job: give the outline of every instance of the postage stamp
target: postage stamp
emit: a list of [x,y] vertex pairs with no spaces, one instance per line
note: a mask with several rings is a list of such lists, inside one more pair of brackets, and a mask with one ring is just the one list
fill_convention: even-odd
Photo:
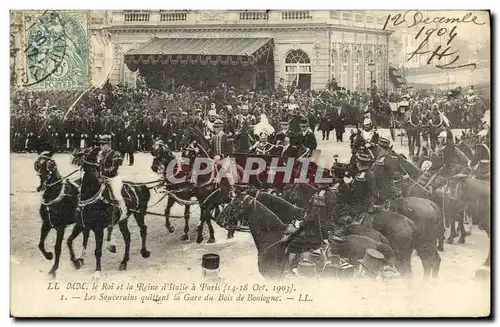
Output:
[[69,89],[86,86],[89,82],[89,38],[84,25],[77,19],[82,16],[64,12],[46,11],[40,14],[34,13],[25,14],[26,34],[26,74],[23,87],[34,87],[44,89]]
[[491,101],[490,11],[368,10],[136,10],[22,11],[12,16],[11,28],[11,158],[10,225],[11,314],[16,317],[487,317],[491,315]]

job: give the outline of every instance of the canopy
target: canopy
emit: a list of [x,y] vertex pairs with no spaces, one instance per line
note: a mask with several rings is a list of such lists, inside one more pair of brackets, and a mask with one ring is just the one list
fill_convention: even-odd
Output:
[[236,65],[240,64],[247,65],[253,65],[272,50],[273,44],[273,40],[269,38],[153,38],[150,41],[136,49],[132,50],[125,54],[125,61],[128,67],[132,70],[136,70],[139,64],[200,64],[204,65],[211,64]]
[[396,88],[407,87],[408,87],[408,84],[406,80],[399,70],[396,68],[392,66],[390,66],[389,69],[389,75],[392,82],[395,86]]

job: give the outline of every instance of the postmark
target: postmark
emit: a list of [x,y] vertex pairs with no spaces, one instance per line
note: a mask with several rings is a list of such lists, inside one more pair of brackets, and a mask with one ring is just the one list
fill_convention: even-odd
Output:
[[33,14],[25,15],[26,35],[26,42],[27,46],[25,50],[26,60],[26,73],[23,80],[23,86],[44,89],[68,89],[88,86],[88,69],[89,47],[86,31],[80,22],[68,13],[62,12],[45,11],[40,15]]

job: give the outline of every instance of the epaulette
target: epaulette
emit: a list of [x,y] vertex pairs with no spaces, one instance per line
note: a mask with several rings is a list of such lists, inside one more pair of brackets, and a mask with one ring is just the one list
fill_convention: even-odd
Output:
[[378,165],[383,166],[385,161],[385,156],[381,156],[383,157],[378,158],[375,164]]

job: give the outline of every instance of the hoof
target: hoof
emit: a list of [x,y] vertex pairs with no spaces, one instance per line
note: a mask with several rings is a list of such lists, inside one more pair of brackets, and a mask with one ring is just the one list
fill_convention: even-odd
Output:
[[56,277],[56,272],[52,270],[49,272],[49,277],[50,275],[51,279],[55,279]]
[[447,237],[446,242],[448,244],[453,244],[454,240],[454,238],[450,238],[452,237],[448,238]]
[[230,233],[232,234],[228,234],[227,238],[230,239],[234,238],[234,233]]
[[147,258],[150,257],[151,252],[146,250],[141,250],[141,254],[143,258]]
[[207,240],[207,244],[211,244],[215,243],[215,239],[214,238],[210,238]]
[[116,253],[116,245],[112,245],[108,244],[106,247],[108,251],[112,253]]
[[46,252],[44,255],[44,256],[47,260],[51,260],[53,259],[53,255],[52,252]]
[[465,243],[465,237],[460,237],[458,241],[458,243],[463,244]]
[[184,235],[181,235],[180,239],[181,241],[185,241],[189,240],[189,236],[186,234],[182,234]]
[[[84,260],[80,259],[76,259],[78,260],[73,261],[74,268],[78,270],[79,269],[80,269],[83,263],[83,261]],[[81,260],[82,260],[81,262],[80,260]]]
[[466,236],[471,236],[472,232],[471,234],[471,231],[466,231],[465,235],[466,233]]
[[444,250],[444,248],[442,244],[441,244],[437,246],[438,251],[443,252]]
[[119,270],[122,271],[126,270],[127,268],[127,263],[122,262],[119,267]]
[[99,282],[101,278],[101,274],[100,271],[96,271],[93,276],[92,278],[93,282]]
[[175,228],[172,226],[166,225],[166,227],[169,233],[173,233],[175,232]]
[[80,266],[83,266],[84,264],[84,259],[82,258],[78,258],[76,261],[80,263]]
[[198,235],[196,239],[196,243],[200,244],[200,242],[201,244],[203,240],[203,236]]
[[490,261],[488,258],[483,264],[483,266],[489,267],[490,265]]

